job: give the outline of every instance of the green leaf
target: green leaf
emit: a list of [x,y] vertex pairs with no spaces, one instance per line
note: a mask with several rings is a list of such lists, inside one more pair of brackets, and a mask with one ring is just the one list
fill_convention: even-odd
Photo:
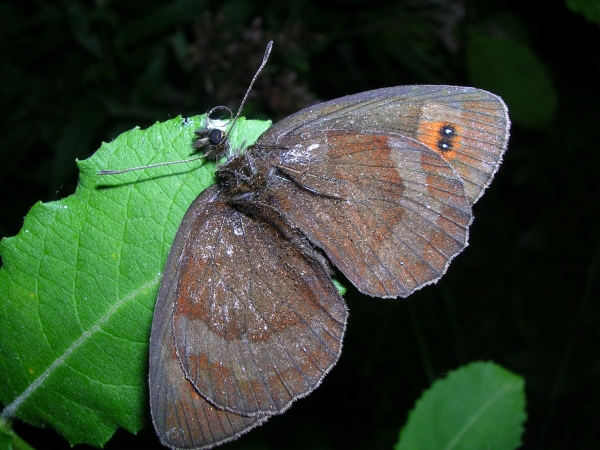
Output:
[[520,447],[524,422],[526,418],[525,407],[524,382],[523,378],[508,371],[500,366],[490,362],[475,362],[451,372],[445,379],[437,380],[430,389],[423,394],[410,414],[407,423],[400,433],[400,438],[394,450],[425,449],[492,449],[506,450]]
[[31,446],[17,435],[16,435],[12,429],[12,419],[6,419],[0,416],[0,450],[35,450]]
[[512,120],[527,128],[538,129],[547,126],[552,122],[558,103],[557,94],[550,73],[546,67],[526,44],[514,40],[482,35],[474,32],[469,41],[466,50],[466,62],[468,74],[472,85],[486,89],[499,95],[504,99],[508,106]]
[[335,278],[332,279],[332,280],[336,288],[340,294],[340,295],[344,296],[347,291],[347,289],[346,287],[342,282]]
[[10,420],[6,420],[0,417],[0,450],[8,450],[12,449],[12,445],[14,437],[14,433],[10,426]]
[[[81,175],[75,194],[61,201],[35,205],[25,219],[23,228],[17,236],[1,240],[0,249],[3,264],[0,270],[0,322],[3,328],[0,343],[0,401],[6,406],[2,414],[3,420],[16,417],[36,426],[50,425],[64,435],[71,444],[84,443],[102,446],[120,426],[134,433],[143,427],[147,400],[147,353],[152,315],[162,272],[170,246],[183,215],[194,198],[214,181],[215,164],[199,161],[107,176],[98,175],[99,170],[128,168],[190,158],[193,133],[203,122],[203,115],[188,119],[177,118],[143,130],[135,129],[102,146],[91,158],[78,163]],[[232,146],[250,145],[269,126],[270,122],[248,121],[241,118],[230,136]]]
[[566,5],[572,12],[581,14],[590,22],[600,26],[600,0],[566,0]]

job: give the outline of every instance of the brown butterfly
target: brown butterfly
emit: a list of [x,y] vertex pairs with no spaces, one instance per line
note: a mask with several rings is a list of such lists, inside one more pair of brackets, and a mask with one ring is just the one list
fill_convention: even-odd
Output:
[[[247,152],[230,158],[217,172],[218,184],[201,193],[184,216],[170,252],[155,309],[150,345],[150,391],[152,418],[162,443],[173,448],[207,448],[232,440],[276,414],[284,412],[293,402],[314,390],[339,358],[348,313],[345,304],[330,279],[332,264],[364,294],[376,297],[406,297],[419,288],[437,281],[445,272],[451,260],[466,247],[472,217],[471,206],[480,198],[498,169],[507,146],[510,125],[506,105],[499,97],[475,88],[445,86],[404,86],[369,91],[319,104],[289,116],[266,131]],[[215,137],[214,145],[222,145],[223,134]]]

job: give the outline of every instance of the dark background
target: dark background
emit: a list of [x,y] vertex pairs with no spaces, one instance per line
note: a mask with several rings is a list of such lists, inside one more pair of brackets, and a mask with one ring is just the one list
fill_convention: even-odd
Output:
[[[490,189],[474,208],[476,219],[471,229],[470,246],[455,260],[442,281],[401,301],[364,298],[351,289],[346,297],[351,313],[342,358],[320,387],[285,413],[225,448],[256,448],[391,449],[416,399],[437,378],[465,363],[489,359],[526,378],[527,416],[522,446],[527,449],[600,449],[600,70],[600,5],[588,0],[589,14],[577,11],[577,0],[544,2],[468,0],[336,1],[262,0],[90,1],[86,0],[0,2],[0,236],[16,235],[29,208],[38,200],[49,201],[73,194],[77,179],[75,158],[84,159],[123,131],[175,117],[201,114],[217,104],[237,107],[270,39],[275,41],[272,57],[254,89],[244,116],[277,120],[312,103],[375,88],[407,84],[445,84],[468,85],[489,89],[505,98],[514,124],[505,160]],[[41,430],[19,423],[16,431],[37,448],[70,448],[54,430]],[[137,437],[120,429],[106,449],[159,446],[150,423]]]

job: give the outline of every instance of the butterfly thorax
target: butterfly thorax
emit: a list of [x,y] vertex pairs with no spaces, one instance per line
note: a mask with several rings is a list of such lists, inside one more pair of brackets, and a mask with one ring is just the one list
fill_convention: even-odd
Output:
[[228,161],[218,169],[216,174],[219,185],[223,188],[227,197],[233,199],[247,198],[249,200],[252,198],[258,198],[262,192],[266,189],[269,171],[267,165],[266,160],[253,154],[253,146],[245,153],[237,156]]

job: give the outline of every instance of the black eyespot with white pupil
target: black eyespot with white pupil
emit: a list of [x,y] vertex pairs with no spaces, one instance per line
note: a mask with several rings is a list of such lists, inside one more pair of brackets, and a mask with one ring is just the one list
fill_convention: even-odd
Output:
[[440,137],[437,141],[437,146],[439,150],[443,153],[453,150],[454,146],[454,142],[457,136],[456,129],[452,124],[443,124],[439,129],[438,133]]
[[209,133],[209,138],[210,144],[215,145],[219,145],[223,142],[225,138],[225,134],[222,130],[218,129],[214,129]]

